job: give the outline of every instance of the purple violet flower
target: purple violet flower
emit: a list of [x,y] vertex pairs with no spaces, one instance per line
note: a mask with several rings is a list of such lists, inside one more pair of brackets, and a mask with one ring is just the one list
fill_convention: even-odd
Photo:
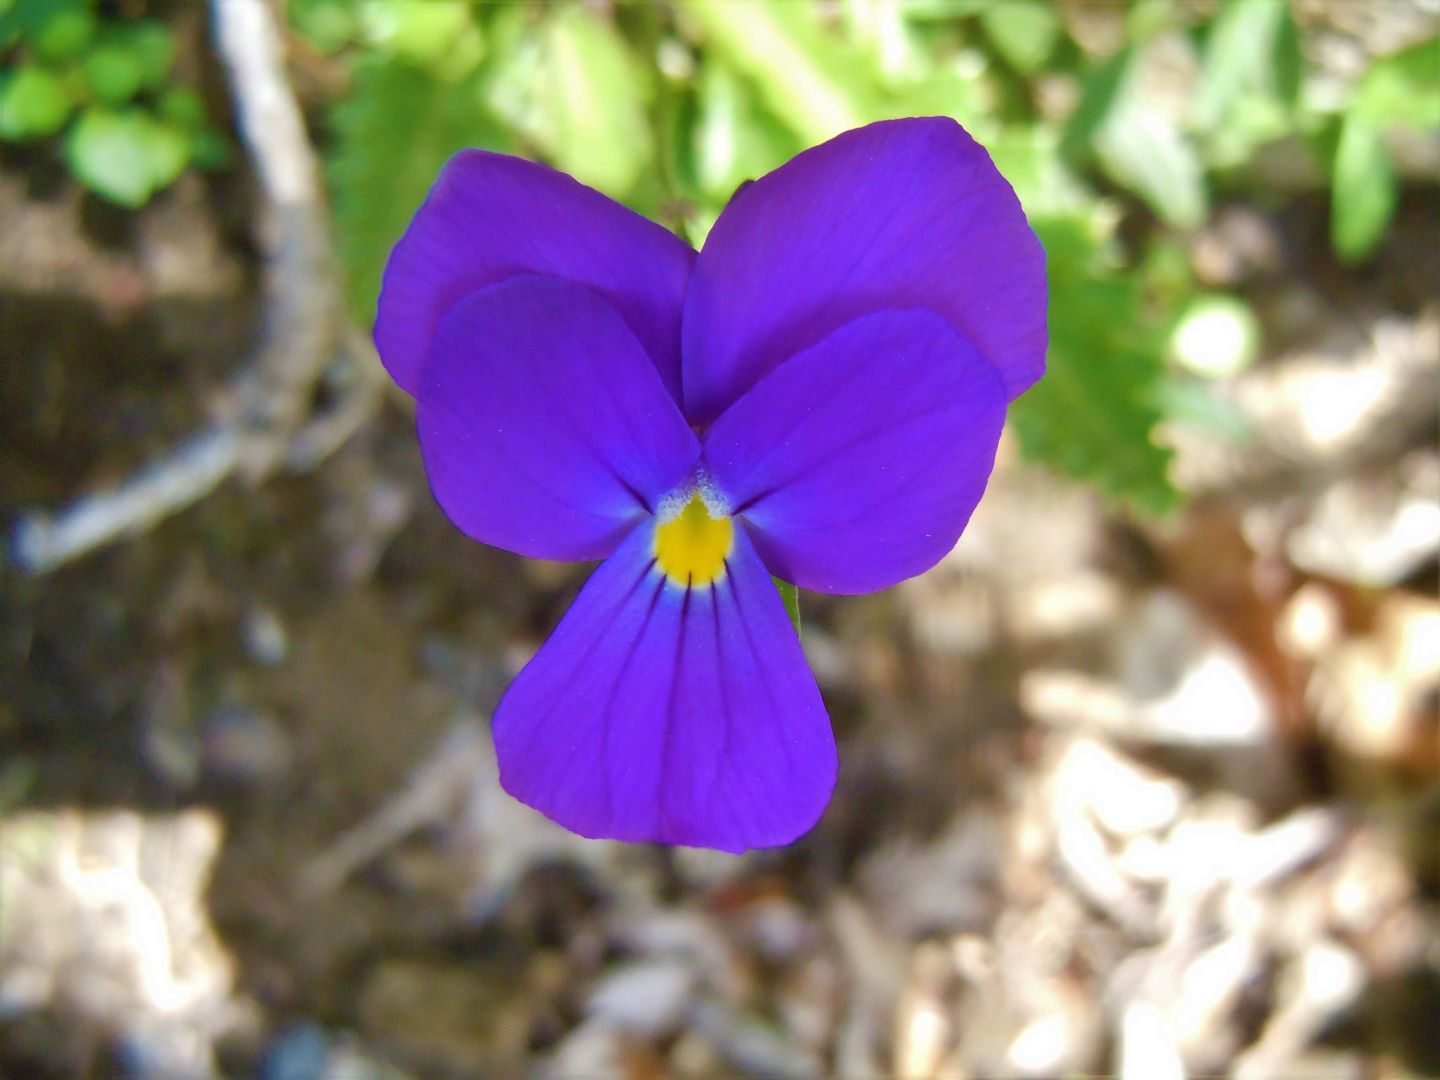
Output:
[[1012,190],[981,147],[949,118],[878,122],[811,149],[737,193],[698,253],[660,227],[559,172],[515,157],[466,150],[449,162],[388,261],[375,336],[389,374],[416,399],[421,448],[436,500],[470,537],[532,558],[602,561],[548,641],[510,686],[492,722],[502,785],[514,796],[580,835],[738,850],[786,844],[816,823],[835,785],[837,754],[826,710],[771,575],[821,593],[856,594],[885,588],[928,569],[953,547],[986,486],[1008,402],[1041,377],[1046,349],[1044,255]]

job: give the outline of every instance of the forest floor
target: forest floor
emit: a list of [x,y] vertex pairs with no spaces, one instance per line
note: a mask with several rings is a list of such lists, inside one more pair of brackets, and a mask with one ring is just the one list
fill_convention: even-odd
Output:
[[[1390,1077],[1440,1075],[1440,600],[1440,473],[1434,395],[1440,344],[1440,231],[1433,192],[1409,193],[1389,246],[1362,271],[1342,271],[1327,254],[1325,204],[1301,199],[1283,212],[1224,205],[1193,248],[1203,274],[1252,298],[1265,326],[1262,361],[1220,388],[1259,435],[1236,446],[1176,431],[1191,508],[1167,524],[1136,523],[1004,450],[985,502],[957,549],[929,574],[870,598],[802,596],[804,639],[836,727],[843,769],[832,806],[814,832],[787,849],[738,857],[577,840],[499,792],[486,720],[503,688],[565,609],[588,570],[524,560],[468,542],[430,500],[406,402],[396,397],[317,470],[222,488],[154,529],[41,576],[0,568],[0,1075],[478,1076],[529,1070],[560,1076],[766,1075]],[[6,152],[0,169],[0,525],[119,481],[224,406],[224,386],[249,354],[261,311],[244,176],[187,177],[135,216],[105,209],[41,156]]]

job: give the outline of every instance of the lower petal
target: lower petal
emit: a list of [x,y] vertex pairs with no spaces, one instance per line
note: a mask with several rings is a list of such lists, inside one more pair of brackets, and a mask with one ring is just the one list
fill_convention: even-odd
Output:
[[823,703],[778,593],[743,530],[737,528],[724,573],[710,585],[685,588],[661,572],[655,558],[655,524],[647,520],[596,571],[545,646],[520,674],[496,710],[494,732],[502,785],[517,798],[583,836],[715,848],[734,852],[788,843],[812,827],[828,802],[836,774],[836,750]]

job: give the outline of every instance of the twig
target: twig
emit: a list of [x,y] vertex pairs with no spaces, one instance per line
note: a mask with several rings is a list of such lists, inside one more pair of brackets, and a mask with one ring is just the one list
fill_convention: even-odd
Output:
[[53,518],[35,511],[22,516],[12,535],[12,552],[20,565],[33,573],[43,573],[110,541],[140,533],[209,493],[236,468],[242,448],[238,430],[217,428],[191,438],[164,460],[148,466],[118,489],[85,496]]
[[[334,451],[368,418],[378,400],[378,366],[368,341],[347,327],[316,155],[307,137],[300,109],[285,77],[282,38],[267,0],[210,0],[216,49],[226,66],[240,131],[260,180],[264,200],[260,215],[260,246],[265,255],[265,311],[259,348],[233,389],[239,414],[190,437],[168,456],[145,467],[114,490],[87,495],[53,515],[36,510],[22,515],[12,538],[12,552],[19,565],[33,573],[45,573],[104,544],[139,533],[201,499],[237,471],[252,483],[280,468],[309,469]],[[327,369],[338,359],[351,368],[341,399],[322,416],[308,420],[313,389]]]
[[324,412],[316,415],[295,433],[288,443],[286,467],[290,472],[303,472],[315,467],[346,443],[350,437],[373,413],[379,405],[386,383],[373,345],[365,334],[351,326],[341,354],[347,380],[334,403]]
[[[263,344],[252,365],[245,389],[245,423],[255,435],[294,431],[305,414],[309,391],[343,337],[343,311],[316,155],[307,138],[300,110],[284,74],[283,43],[267,0],[211,0],[216,47],[226,64],[240,132],[250,151],[265,197],[261,215],[261,246],[266,255],[266,308]],[[279,462],[246,463],[261,473]],[[278,444],[267,448],[279,455]]]
[[298,881],[299,895],[309,902],[333,892],[362,867],[424,826],[437,824],[458,813],[457,808],[476,779],[495,773],[492,749],[476,719],[467,717],[459,720],[433,753],[420,764],[407,784],[372,815],[343,834],[303,868]]

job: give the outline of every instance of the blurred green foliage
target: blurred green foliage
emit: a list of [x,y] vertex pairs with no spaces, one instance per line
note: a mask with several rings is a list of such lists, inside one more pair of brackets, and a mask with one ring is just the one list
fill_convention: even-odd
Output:
[[0,142],[33,142],[60,138],[64,156],[73,174],[94,192],[125,207],[139,207],[192,164],[205,167],[223,164],[228,154],[226,142],[208,122],[199,96],[173,78],[178,46],[172,29],[160,20],[104,14],[98,0],[0,0]]
[[[975,133],[1014,185],[1049,253],[1052,344],[1047,378],[1016,404],[1013,422],[1022,450],[1143,514],[1164,514],[1178,505],[1163,435],[1166,424],[1201,424],[1238,438],[1244,429],[1208,395],[1206,380],[1241,369],[1259,350],[1259,324],[1241,298],[1202,291],[1192,276],[1185,239],[1206,222],[1217,200],[1250,199],[1270,204],[1303,187],[1330,188],[1333,248],[1344,261],[1365,260],[1384,238],[1399,199],[1395,139],[1440,128],[1440,41],[1431,39],[1342,76],[1316,67],[1288,0],[1160,0],[1060,5],[1047,0],[520,0],[286,0],[299,63],[342,83],[323,117],[338,238],[357,312],[372,317],[384,260],[447,157],[468,145],[548,160],[699,244],[736,188],[833,133],[883,117],[947,113]],[[163,25],[100,15],[94,0],[0,0],[0,44],[7,62],[0,88],[0,138],[45,138],[62,130],[75,173],[111,198],[134,205],[197,159],[203,111],[165,90],[174,50]],[[1261,162],[1287,161],[1284,190]]]
[[1049,253],[1051,350],[1047,378],[1017,403],[1013,419],[1022,450],[1143,514],[1165,514],[1179,503],[1161,433],[1164,422],[1205,424],[1233,436],[1244,432],[1207,398],[1203,380],[1239,370],[1258,349],[1258,324],[1242,300],[1199,293],[1178,240],[1204,224],[1215,197],[1265,193],[1252,165],[1259,150],[1278,144],[1334,189],[1332,235],[1341,258],[1363,260],[1380,242],[1395,208],[1397,183],[1384,141],[1387,129],[1440,127],[1435,41],[1381,60],[1339,92],[1307,69],[1301,33],[1285,0],[1226,0],[1208,5],[1152,0],[1062,8],[1045,0],[676,0],[669,4],[485,3],[452,0],[290,0],[293,27],[311,48],[345,66],[354,82],[334,108],[331,171],[339,233],[357,310],[372,315],[385,258],[446,157],[472,144],[546,159],[699,243],[737,186],[841,130],[884,117],[941,113],[956,117],[986,145],[1019,194]]

